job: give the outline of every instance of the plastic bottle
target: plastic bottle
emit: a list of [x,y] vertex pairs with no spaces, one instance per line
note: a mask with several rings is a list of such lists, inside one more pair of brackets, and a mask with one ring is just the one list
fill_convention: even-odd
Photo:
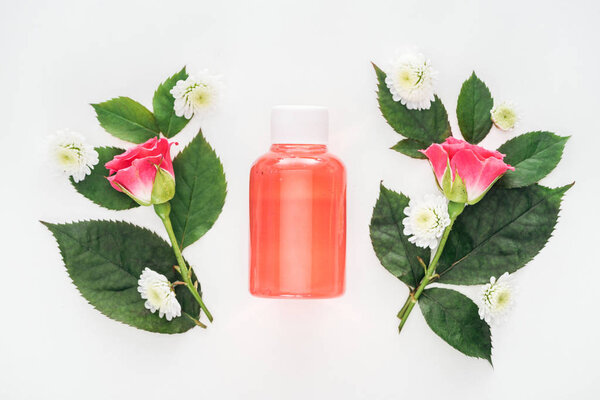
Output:
[[250,175],[250,291],[254,296],[282,298],[329,298],[343,294],[345,286],[346,177],[345,168],[340,160],[328,152],[328,112],[326,108],[313,106],[277,106],[272,109],[271,120],[271,132],[272,144],[269,152],[258,159],[252,167]]

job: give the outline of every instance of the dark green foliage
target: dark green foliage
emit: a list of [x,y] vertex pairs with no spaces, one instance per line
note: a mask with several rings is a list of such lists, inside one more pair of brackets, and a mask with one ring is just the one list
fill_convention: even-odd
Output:
[[139,103],[127,97],[119,97],[97,104],[91,104],[97,113],[97,118],[101,125],[107,132],[120,139],[134,143],[142,143],[153,137],[158,136],[160,131],[153,114],[149,110]]
[[184,80],[188,78],[185,66],[183,69],[169,78],[157,88],[153,98],[153,105],[154,115],[161,132],[162,132],[165,137],[170,138],[174,136],[184,128],[188,124],[188,119],[176,116],[174,109],[174,97],[170,92],[171,90],[179,80]]
[[487,135],[492,127],[491,112],[493,105],[493,100],[489,90],[483,81],[480,80],[473,72],[469,79],[463,83],[458,99],[457,106],[457,113],[458,123],[462,134],[465,140],[471,143],[476,144],[482,141]]
[[177,156],[173,162],[176,180],[176,191],[175,196],[171,201],[171,218],[174,231],[180,245],[183,248],[195,242],[209,230],[217,219],[224,205],[226,193],[226,182],[222,164],[212,148],[206,141],[200,131],[189,145]]
[[508,171],[497,184],[507,187],[520,187],[534,184],[551,172],[556,166],[562,157],[563,150],[566,143],[569,138],[558,136],[553,133],[545,131],[535,131],[518,136],[508,141],[498,148],[501,153],[506,154],[504,161],[509,164],[515,167],[515,171]]
[[440,99],[436,96],[429,109],[425,110],[410,110],[399,102],[394,101],[392,96],[385,82],[386,74],[373,63],[378,79],[378,100],[380,109],[384,117],[390,126],[398,133],[408,138],[424,144],[424,149],[433,143],[438,143],[442,142],[451,135],[451,131],[447,113]]
[[[180,278],[172,267],[177,264],[171,248],[166,242],[151,231],[124,222],[102,221],[85,221],[67,224],[54,224],[43,222],[54,235],[57,241],[67,272],[82,295],[91,305],[110,318],[144,330],[161,333],[182,333],[197,325],[183,314],[170,322],[145,308],[144,301],[137,290],[139,277],[146,267],[164,275],[172,282]],[[177,298],[182,307],[182,311],[199,319],[199,307],[187,288],[177,285],[176,290]]]
[[572,185],[552,189],[537,185],[512,189],[493,187],[480,202],[472,206],[467,206],[455,223],[447,242],[437,267],[437,273],[441,275],[438,282],[469,285],[487,283],[491,276],[499,277],[505,272],[512,273],[525,265],[543,248],[550,237],[557,221],[562,196]]
[[110,161],[117,155],[126,151],[115,147],[98,147],[94,149],[98,152],[99,158],[99,162],[93,168],[91,174],[87,176],[83,181],[77,182],[70,178],[72,184],[78,192],[95,203],[103,207],[114,210],[121,210],[133,208],[139,205],[127,195],[114,189],[110,184],[106,178],[108,175],[109,171],[104,165]]
[[381,185],[379,198],[374,209],[370,225],[370,236],[374,250],[382,265],[391,273],[409,286],[414,288],[419,284],[424,275],[424,269],[418,261],[418,256],[427,264],[429,259],[430,251],[416,246],[409,242],[403,231],[402,219],[406,217],[403,210],[409,205],[409,199],[402,194],[392,191]]
[[428,158],[422,153],[418,150],[425,150],[428,146],[424,143],[411,139],[404,139],[399,142],[390,149],[392,149],[413,158],[424,159]]
[[433,331],[450,345],[466,355],[487,360],[491,363],[491,349],[492,349],[490,328],[486,322],[480,319],[477,305],[467,297],[454,290],[438,288],[431,288],[424,291],[419,299],[419,305],[427,323]]

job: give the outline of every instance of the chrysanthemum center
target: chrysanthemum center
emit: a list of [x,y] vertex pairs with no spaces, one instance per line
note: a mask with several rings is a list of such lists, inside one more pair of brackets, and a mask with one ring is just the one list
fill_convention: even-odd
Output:
[[408,90],[416,88],[419,84],[422,78],[423,74],[421,70],[417,68],[408,67],[399,71],[397,78],[398,82],[402,88]]
[[515,121],[515,114],[512,110],[508,109],[502,109],[500,113],[500,118],[508,123],[514,123]]
[[70,165],[77,164],[79,160],[78,154],[75,152],[67,148],[63,147],[58,150],[57,155],[58,160],[61,165]]
[[416,224],[418,228],[424,231],[432,229],[437,225],[438,221],[436,214],[432,210],[428,209],[420,209],[417,213],[415,220]]
[[501,309],[507,306],[510,302],[511,297],[510,292],[506,290],[501,290],[497,295],[496,300],[496,304],[499,309]]
[[204,105],[210,102],[211,96],[210,97],[210,92],[204,87],[198,87],[194,92],[193,94],[194,98],[193,102],[197,105]]
[[207,85],[198,83],[194,83],[188,87],[185,95],[187,102],[192,104],[195,107],[209,105],[212,99],[212,95],[210,89]]
[[153,304],[158,305],[162,304],[163,296],[163,292],[156,287],[152,286],[148,288],[147,295],[148,300]]

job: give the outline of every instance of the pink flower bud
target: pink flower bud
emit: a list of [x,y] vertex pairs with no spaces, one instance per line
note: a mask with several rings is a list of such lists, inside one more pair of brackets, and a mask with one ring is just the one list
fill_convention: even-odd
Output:
[[108,179],[113,188],[128,195],[134,200],[141,205],[161,204],[173,198],[175,191],[175,180],[172,162],[170,154],[170,146],[174,143],[169,143],[167,139],[161,138],[153,138],[115,157],[104,166],[110,171]]
[[459,203],[476,204],[498,179],[508,170],[513,170],[515,168],[503,162],[505,155],[495,151],[491,151],[484,148],[450,136],[443,144],[434,143],[425,150],[420,150],[429,160],[440,189],[449,200]]

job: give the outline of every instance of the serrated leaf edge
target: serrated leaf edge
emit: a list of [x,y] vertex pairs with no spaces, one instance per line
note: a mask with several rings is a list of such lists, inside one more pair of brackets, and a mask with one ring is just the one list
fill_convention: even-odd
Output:
[[[540,185],[540,187],[554,191],[551,195],[538,201],[536,204],[520,215],[494,232],[494,234],[489,237],[483,242],[478,245],[477,248],[481,247],[482,244],[490,240],[490,238],[518,219],[532,210],[544,201],[549,200],[551,197],[559,195],[560,197],[559,205],[556,219],[553,223],[551,231],[546,241],[538,253],[535,254],[520,267],[518,269],[525,267],[530,262],[543,250],[555,231],[557,223],[559,219],[561,209],[560,205],[562,204],[562,196],[576,183],[574,182],[570,184],[555,188],[551,188]],[[472,249],[469,253],[454,262],[445,270],[439,273],[441,280],[444,275],[455,267],[459,263],[467,258],[476,249]],[[454,284],[441,281],[439,283],[448,284]],[[470,285],[460,285],[463,286],[472,286]]]
[[94,304],[90,303],[81,291],[78,285],[74,283],[68,268],[67,268],[64,256],[63,251],[55,235],[50,226],[57,227],[55,226],[72,225],[84,222],[95,222],[118,223],[131,226],[145,230],[154,235],[170,246],[162,237],[155,232],[147,228],[136,225],[127,221],[107,220],[82,220],[72,221],[65,223],[53,223],[40,220],[39,222],[46,226],[52,235],[57,246],[58,247],[62,262],[71,283],[77,290],[86,303],[106,317],[113,321],[129,327],[131,327],[145,332],[174,335],[181,334],[188,332],[195,327],[193,326],[188,330],[180,332],[156,332],[143,329],[112,317],[106,314],[101,310],[97,308]]

